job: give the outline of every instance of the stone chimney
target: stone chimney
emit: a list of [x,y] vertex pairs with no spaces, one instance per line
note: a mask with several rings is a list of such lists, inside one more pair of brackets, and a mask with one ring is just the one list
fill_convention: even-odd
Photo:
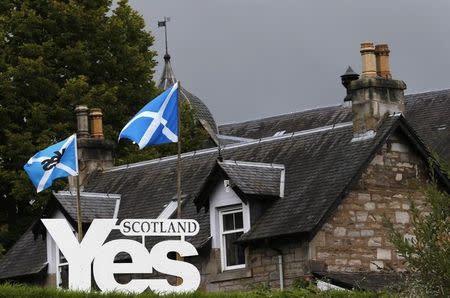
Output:
[[[81,105],[75,108],[75,111],[77,119],[77,142],[78,148],[79,170],[80,185],[82,186],[86,185],[88,176],[94,172],[103,170],[113,166],[113,156],[114,142],[111,140],[105,140],[103,133],[102,114],[101,109],[93,108],[89,110],[87,106]],[[69,177],[69,185],[71,189],[74,189],[76,185],[75,177]],[[90,121],[90,129],[89,131],[88,124]],[[88,122],[88,110],[90,120]]]
[[386,44],[374,46],[372,42],[365,42],[361,43],[362,69],[361,79],[353,80],[348,84],[347,91],[352,101],[353,123],[353,129],[355,136],[362,135],[369,133],[375,133],[381,121],[388,115],[404,111],[404,91],[407,85],[402,81],[392,79],[389,67],[389,50]]

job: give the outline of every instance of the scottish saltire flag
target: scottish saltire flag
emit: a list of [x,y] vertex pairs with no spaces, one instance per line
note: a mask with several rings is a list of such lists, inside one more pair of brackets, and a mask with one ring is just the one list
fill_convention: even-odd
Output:
[[129,121],[119,134],[119,139],[128,139],[138,144],[139,148],[142,149],[147,146],[168,143],[178,142],[178,82],[177,82],[146,105]]
[[24,169],[27,173],[37,190],[39,192],[51,186],[55,179],[70,176],[74,176],[78,175],[78,169],[77,146],[76,133],[68,138],[45,149],[37,153],[24,165]]

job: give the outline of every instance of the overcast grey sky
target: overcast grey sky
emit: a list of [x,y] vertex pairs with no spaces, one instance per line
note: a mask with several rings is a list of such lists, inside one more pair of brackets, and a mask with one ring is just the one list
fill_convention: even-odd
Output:
[[175,74],[185,88],[199,97],[207,104],[219,124],[240,121],[323,106],[340,104],[346,94],[339,77],[350,64],[357,73],[361,71],[359,45],[361,41],[387,42],[391,50],[391,68],[394,78],[404,80],[408,87],[407,94],[429,90],[450,88],[450,1],[386,0],[363,1],[337,0],[322,1],[275,0],[130,0],[130,4],[143,15],[148,28],[156,38],[154,49],[160,53],[156,79],[160,76],[164,51],[164,37],[162,28],[157,29],[157,20],[167,16],[172,18],[168,25],[169,37],[169,49]]

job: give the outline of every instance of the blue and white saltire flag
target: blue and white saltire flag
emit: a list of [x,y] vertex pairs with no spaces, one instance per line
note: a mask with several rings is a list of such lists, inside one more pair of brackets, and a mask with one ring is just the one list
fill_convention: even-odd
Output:
[[76,133],[68,138],[45,149],[37,153],[24,165],[24,169],[33,183],[37,190],[39,192],[51,186],[54,179],[70,176],[74,176],[78,175],[77,139],[76,138]]
[[139,145],[140,150],[147,146],[161,144],[178,142],[178,82],[177,82],[146,105],[128,122],[119,134],[119,139],[128,139]]

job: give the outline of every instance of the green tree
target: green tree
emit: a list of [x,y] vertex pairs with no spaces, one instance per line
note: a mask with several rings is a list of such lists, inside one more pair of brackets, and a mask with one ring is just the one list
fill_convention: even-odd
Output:
[[[425,198],[423,207],[419,208],[411,198],[411,208],[410,208],[414,237],[410,238],[406,238],[403,233],[395,229],[392,222],[386,220],[386,224],[389,230],[391,242],[395,245],[399,253],[405,260],[411,275],[409,286],[410,290],[414,296],[437,297],[450,297],[450,196],[448,192],[443,190],[434,177],[431,181],[432,182],[422,188]],[[441,167],[445,173],[450,174],[448,164],[441,163]]]
[[[144,30],[145,25],[142,17],[128,5],[127,1],[119,1],[116,8],[111,12],[112,0],[0,0],[0,243],[7,249],[41,212],[51,194],[49,189],[37,195],[22,167],[33,154],[55,142],[63,139],[75,132],[76,122],[74,111],[76,105],[85,104],[91,107],[101,107],[104,113],[104,131],[106,137],[115,140],[123,126],[139,109],[159,92],[153,80],[156,53],[150,49],[154,40],[151,34]],[[117,160],[122,163],[157,157],[176,152],[176,145],[166,145],[137,152],[136,146],[121,141],[116,153]],[[207,138],[192,119],[192,111],[185,107],[183,111],[183,118],[192,120],[181,128],[188,137],[198,137],[199,141],[187,140],[183,150],[189,150],[204,143]],[[64,187],[64,181],[59,181],[52,189]]]

